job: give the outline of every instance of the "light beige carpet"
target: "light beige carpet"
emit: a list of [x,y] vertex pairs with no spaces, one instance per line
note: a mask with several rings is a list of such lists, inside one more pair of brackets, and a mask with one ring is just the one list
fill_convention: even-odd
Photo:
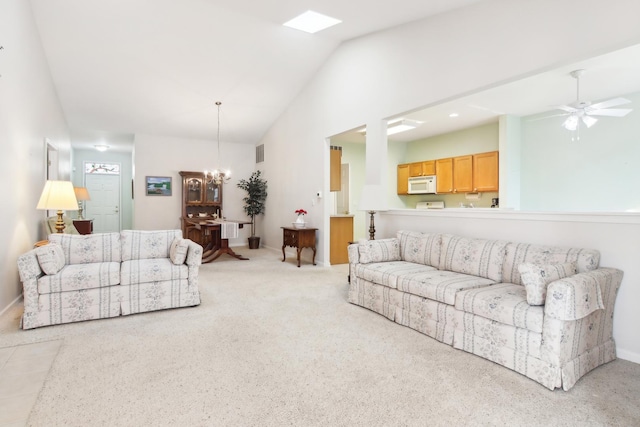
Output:
[[252,259],[243,262],[225,256],[201,268],[201,306],[22,331],[17,329],[20,309],[14,309],[0,319],[0,347],[59,338],[64,340],[31,414],[29,425],[38,426],[284,426],[318,426],[549,425],[640,425],[640,365],[619,360],[599,368],[579,381],[570,392],[550,391],[523,376],[468,353],[462,352],[347,302],[346,266],[325,268],[304,263],[298,269],[292,257],[281,263],[281,252],[264,249],[239,251]]

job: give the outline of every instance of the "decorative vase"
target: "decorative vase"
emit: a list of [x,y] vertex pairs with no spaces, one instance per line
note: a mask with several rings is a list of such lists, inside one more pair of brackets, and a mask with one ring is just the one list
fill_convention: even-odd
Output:
[[293,224],[295,228],[300,228],[298,229],[305,228],[306,224],[304,220],[304,216],[299,214],[296,220]]

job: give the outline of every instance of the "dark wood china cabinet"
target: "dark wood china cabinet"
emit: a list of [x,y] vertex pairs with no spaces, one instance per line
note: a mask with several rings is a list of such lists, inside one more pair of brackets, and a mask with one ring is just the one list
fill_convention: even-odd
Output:
[[211,180],[205,177],[204,172],[184,171],[178,172],[182,178],[182,206],[181,221],[183,236],[199,242],[200,230],[194,230],[193,224],[186,221],[189,219],[214,219],[220,217],[222,213],[223,189],[223,184],[216,184]]

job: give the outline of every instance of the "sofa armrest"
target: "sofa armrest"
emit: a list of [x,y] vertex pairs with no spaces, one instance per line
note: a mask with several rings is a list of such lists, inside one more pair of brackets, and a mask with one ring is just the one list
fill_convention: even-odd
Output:
[[203,250],[202,246],[196,243],[189,239],[183,239],[188,241],[188,245],[187,256],[185,262],[188,266],[197,266],[201,265],[202,261]]
[[350,244],[348,247],[348,253],[349,263],[351,264],[355,264],[359,263],[359,254],[358,245],[359,244],[355,243],[354,244]]
[[24,308],[25,312],[32,312],[38,310],[38,286],[37,284],[38,278],[44,274],[38,262],[35,250],[30,250],[30,251],[18,257],[18,269],[23,288]]
[[577,320],[585,317],[596,310],[603,309],[612,312],[615,298],[603,298],[603,296],[615,295],[624,275],[621,270],[610,268],[599,268],[599,269],[557,280],[549,284],[545,304],[545,315],[560,320]]

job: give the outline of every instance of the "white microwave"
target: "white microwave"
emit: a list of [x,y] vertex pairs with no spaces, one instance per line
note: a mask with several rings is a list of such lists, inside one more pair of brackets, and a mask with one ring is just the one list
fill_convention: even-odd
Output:
[[408,194],[436,194],[436,176],[423,176],[419,177],[414,177],[408,178]]

